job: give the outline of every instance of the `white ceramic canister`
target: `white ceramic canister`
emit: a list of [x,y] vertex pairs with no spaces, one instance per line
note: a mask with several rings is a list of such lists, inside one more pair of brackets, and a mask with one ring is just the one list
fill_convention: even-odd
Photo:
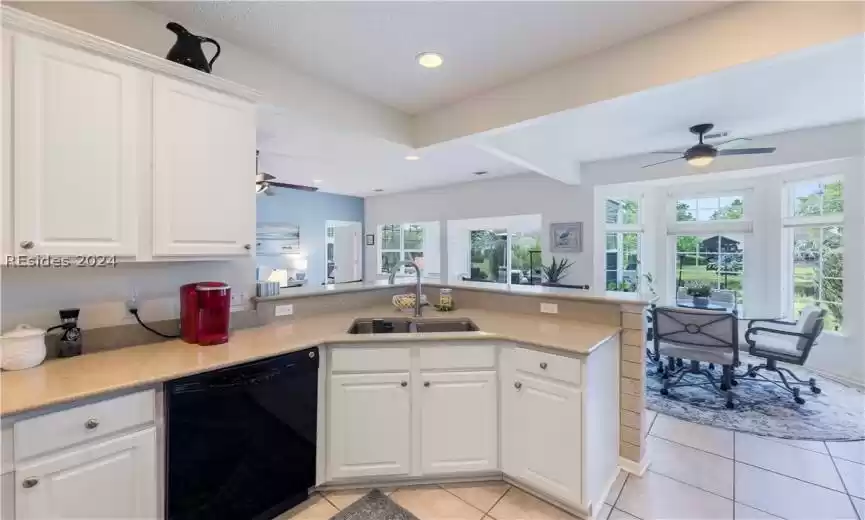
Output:
[[0,336],[0,367],[4,370],[20,370],[34,367],[42,363],[46,357],[45,330],[22,324],[10,331]]

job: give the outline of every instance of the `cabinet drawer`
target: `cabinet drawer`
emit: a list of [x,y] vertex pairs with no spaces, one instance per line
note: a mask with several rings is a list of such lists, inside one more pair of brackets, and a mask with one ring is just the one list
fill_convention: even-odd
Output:
[[581,360],[577,359],[518,347],[515,351],[515,366],[519,370],[555,379],[577,385],[581,384]]
[[151,423],[155,420],[155,391],[149,390],[76,407],[20,421],[14,425],[14,444],[16,461],[97,438],[139,425]]
[[441,346],[420,346],[420,370],[439,369],[487,368],[493,368],[495,364],[495,347],[487,345],[445,345]]
[[333,372],[372,372],[401,370],[406,372],[410,367],[410,349],[405,347],[381,348],[349,347],[345,348],[336,348],[332,350],[331,366]]

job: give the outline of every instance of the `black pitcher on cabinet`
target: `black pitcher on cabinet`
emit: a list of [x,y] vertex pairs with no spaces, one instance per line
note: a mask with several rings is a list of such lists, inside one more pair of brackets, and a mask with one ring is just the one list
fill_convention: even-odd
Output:
[[[165,27],[177,35],[177,40],[168,53],[166,57],[167,59],[207,73],[211,73],[213,63],[219,55],[221,51],[220,45],[213,39],[192,34],[179,24],[174,22],[169,22]],[[211,43],[216,46],[216,52],[212,59],[208,62],[202,49],[202,42]]]

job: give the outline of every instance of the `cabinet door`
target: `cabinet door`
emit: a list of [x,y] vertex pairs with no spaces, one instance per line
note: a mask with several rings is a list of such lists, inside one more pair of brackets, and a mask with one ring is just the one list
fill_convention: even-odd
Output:
[[140,91],[143,73],[135,68],[81,51],[17,34],[14,38],[14,136],[14,241],[16,252],[52,255],[104,255],[135,256],[138,246],[138,210],[137,195],[140,166],[139,142],[141,118]]
[[496,373],[491,370],[478,372],[422,373],[423,386],[421,392],[421,448],[422,469],[424,474],[451,473],[474,471],[496,470],[498,466],[498,446]]
[[582,394],[576,387],[517,371],[512,385],[505,395],[505,406],[511,407],[509,437],[505,442],[506,449],[510,450],[516,473],[516,477],[539,490],[569,503],[581,504],[581,418]]
[[256,134],[254,106],[250,103],[194,85],[157,76],[153,84],[153,256],[202,256],[251,255],[255,232],[255,144]]
[[394,373],[344,374],[331,376],[328,434],[328,472],[330,478],[340,478],[385,475],[408,475],[410,468],[410,401],[411,395],[409,373]]
[[156,440],[155,427],[102,442],[90,444],[20,465],[16,469],[16,483],[15,504],[17,520],[40,519],[63,519],[154,518],[158,516],[156,460]]

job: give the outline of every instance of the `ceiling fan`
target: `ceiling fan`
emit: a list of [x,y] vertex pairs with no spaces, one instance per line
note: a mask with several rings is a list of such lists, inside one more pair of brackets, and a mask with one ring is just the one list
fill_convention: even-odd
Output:
[[259,172],[259,152],[257,149],[256,154],[256,194],[264,193],[267,196],[271,196],[277,194],[271,189],[274,187],[285,188],[313,192],[318,191],[319,187],[314,187],[274,181],[275,176],[264,172]]
[[751,140],[746,138],[738,138],[729,140],[715,145],[704,143],[704,138],[708,132],[712,130],[714,125],[710,123],[704,123],[690,127],[690,132],[699,136],[699,143],[682,152],[663,151],[652,153],[659,154],[675,154],[680,156],[678,157],[642,166],[645,168],[683,159],[693,166],[700,167],[706,166],[712,163],[717,156],[764,154],[775,153],[776,147],[756,148],[742,148],[724,149],[720,147],[736,141]]

